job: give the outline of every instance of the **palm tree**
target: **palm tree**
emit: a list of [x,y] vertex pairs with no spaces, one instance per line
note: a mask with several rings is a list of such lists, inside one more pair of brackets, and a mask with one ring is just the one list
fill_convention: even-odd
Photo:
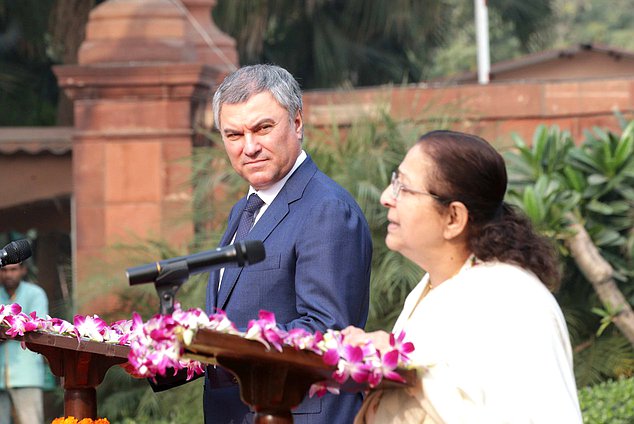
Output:
[[[275,1],[259,0],[220,0],[214,11],[214,20],[218,26],[237,40],[241,64],[272,62],[284,67],[298,77],[304,88],[377,85],[390,82],[395,83],[418,82],[429,76],[435,51],[468,21],[473,21],[472,2],[444,0],[318,0],[304,1],[282,0]],[[535,40],[535,35],[543,32],[547,27],[544,20],[552,14],[551,0],[526,1],[519,0],[490,1],[490,7],[498,12],[504,21],[509,23],[524,49]],[[456,8],[467,11],[459,14],[453,13]]]

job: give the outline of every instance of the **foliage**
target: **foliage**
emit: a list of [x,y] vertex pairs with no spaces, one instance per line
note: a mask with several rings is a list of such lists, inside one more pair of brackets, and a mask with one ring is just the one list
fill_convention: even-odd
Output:
[[0,111],[0,126],[15,125],[50,125],[55,123],[55,107],[57,99],[57,84],[51,69],[52,64],[47,56],[46,47],[46,34],[48,23],[48,15],[54,0],[0,0]]
[[579,390],[579,399],[584,423],[589,424],[629,424],[634,422],[634,378],[628,378],[615,381],[606,381],[591,387],[587,387]]
[[386,0],[355,0],[343,1],[319,0],[308,2],[285,1],[221,0],[214,10],[214,19],[221,29],[237,39],[241,64],[268,62],[278,64],[286,68],[301,81],[304,88],[329,87],[350,84],[355,86],[372,85],[388,82],[419,81],[430,52],[438,45],[445,30],[447,6],[442,1]]
[[569,235],[566,214],[571,213],[583,219],[584,225],[601,254],[613,267],[621,290],[632,303],[634,291],[633,279],[634,275],[634,189],[634,122],[623,122],[623,133],[617,135],[595,128],[593,132],[587,132],[583,143],[579,146],[574,143],[569,133],[543,126],[537,128],[530,147],[520,139],[516,139],[516,149],[507,154],[510,174],[510,188],[507,199],[522,208],[543,233],[558,242],[558,246],[565,259],[565,280],[559,299],[566,314],[576,352],[576,376],[580,385],[596,382],[607,376],[631,375],[634,371],[634,349],[610,326],[613,313],[601,305],[592,289],[570,258],[563,242]]
[[634,50],[634,29],[631,24],[634,19],[634,10],[631,6],[631,0],[611,0],[607,2],[603,0],[554,0],[554,9],[556,17],[553,27],[555,34],[553,41],[553,46],[568,46],[572,44],[592,42]]
[[[435,65],[435,53],[448,46],[465,25],[473,25],[473,2],[442,0],[431,1],[403,0],[350,0],[346,1],[318,0],[309,2],[249,0],[220,0],[214,11],[214,19],[218,26],[237,40],[241,64],[268,62],[279,64],[298,77],[304,88],[315,88],[345,86],[362,86],[389,83],[419,82],[433,75],[432,69]],[[499,39],[500,44],[511,37],[525,50],[548,25],[544,25],[552,13],[551,0],[526,2],[522,0],[489,1],[490,8],[508,31]],[[471,63],[475,63],[475,52],[471,57]],[[509,54],[517,51],[506,49]],[[450,60],[444,62],[451,66]]]

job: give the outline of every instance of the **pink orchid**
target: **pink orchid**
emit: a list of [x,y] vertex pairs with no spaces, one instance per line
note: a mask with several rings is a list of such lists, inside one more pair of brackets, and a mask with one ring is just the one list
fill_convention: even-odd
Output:
[[0,304],[0,323],[1,325],[7,316],[16,315],[20,314],[22,311],[22,309],[20,305],[16,303],[12,303],[14,304],[3,305],[5,304]]
[[75,315],[74,319],[75,333],[78,340],[83,337],[92,340],[100,342],[104,341],[104,335],[107,324],[101,318],[96,315],[90,316]]
[[203,364],[198,361],[188,361],[184,366],[187,370],[187,375],[186,380],[190,380],[196,375],[200,375],[204,373],[206,368]]
[[74,335],[74,326],[67,321],[59,318],[52,318],[47,315],[47,325],[44,329],[54,334],[65,335]]
[[219,311],[208,318],[210,318],[210,325],[209,329],[220,332],[230,334],[234,334],[236,335],[241,334],[237,329],[234,324],[230,321],[224,311]]
[[374,364],[368,377],[368,383],[371,388],[375,387],[385,378],[395,381],[402,382],[406,381],[395,371],[399,364],[399,356],[400,354],[398,350],[393,350],[386,353],[381,357],[379,352],[378,360],[379,358],[378,364]]
[[277,351],[282,351],[282,342],[286,336],[286,332],[278,328],[276,323],[274,314],[267,311],[260,311],[258,320],[250,320],[247,327],[247,332],[244,337],[248,339],[260,341],[262,343],[269,349],[271,344]]
[[318,382],[311,385],[309,392],[309,397],[313,397],[315,394],[319,397],[323,397],[328,392],[338,395],[340,392],[339,388],[327,382]]
[[110,341],[115,342],[118,344],[123,345],[127,345],[132,332],[133,322],[132,320],[120,320],[111,324],[110,331],[107,332],[108,336],[106,338]]
[[9,329],[6,330],[6,334],[11,337],[22,336],[27,332],[33,331],[38,328],[38,323],[32,320],[33,319],[24,313],[20,313],[16,315],[10,315],[5,317],[4,322],[9,325]]
[[320,349],[317,347],[318,340],[321,340],[321,333],[317,331],[316,336],[301,328],[295,328],[290,330],[289,330],[286,336],[283,341],[284,344],[294,347],[297,350],[307,350],[312,351],[316,353],[320,353]]
[[415,350],[413,343],[409,342],[403,343],[405,336],[405,332],[402,330],[397,338],[392,332],[390,335],[390,346],[399,352],[399,361],[403,362],[407,362],[411,359],[407,355]]
[[364,359],[364,353],[362,348],[358,346],[345,345],[343,349],[343,353],[342,357],[339,361],[337,370],[333,374],[333,379],[342,385],[350,376],[356,383],[362,383],[367,381],[370,370]]

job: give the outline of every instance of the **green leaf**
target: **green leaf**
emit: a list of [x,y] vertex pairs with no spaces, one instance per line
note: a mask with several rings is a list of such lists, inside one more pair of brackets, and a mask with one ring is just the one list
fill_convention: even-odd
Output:
[[612,210],[614,214],[624,214],[631,210],[633,205],[632,205],[626,201],[618,200],[616,201],[612,201],[607,203]]
[[616,246],[624,244],[625,240],[620,234],[620,233],[611,229],[605,229],[600,232],[594,238],[593,236],[593,241],[596,246]]
[[594,158],[583,151],[579,149],[574,149],[569,152],[569,157],[572,161],[575,167],[579,168],[583,171],[590,173],[596,173],[597,171],[601,171],[601,166],[599,162]]
[[614,213],[613,209],[610,206],[595,199],[592,199],[586,206],[587,209],[600,214],[606,215],[610,215]]
[[592,175],[588,176],[587,181],[590,185],[597,185],[602,184],[608,181],[608,179],[606,176],[599,174],[590,174]]
[[617,166],[619,167],[632,158],[632,154],[634,150],[634,134],[631,132],[634,131],[634,121],[631,122],[621,136],[614,155],[614,159]]
[[578,192],[583,192],[586,186],[586,181],[584,178],[582,173],[574,169],[567,164],[563,170],[564,174],[569,187]]
[[545,214],[543,202],[537,196],[533,187],[531,186],[527,186],[524,192],[523,198],[524,210],[529,217],[530,217],[532,221],[537,223],[542,222]]

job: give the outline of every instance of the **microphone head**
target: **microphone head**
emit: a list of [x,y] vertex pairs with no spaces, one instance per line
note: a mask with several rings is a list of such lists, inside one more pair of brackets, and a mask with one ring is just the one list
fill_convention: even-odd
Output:
[[244,257],[246,264],[251,265],[260,262],[264,260],[266,256],[265,249],[262,241],[256,240],[246,240],[238,242],[238,244],[240,249]]
[[21,262],[31,257],[32,253],[31,246],[29,241],[25,239],[21,239],[12,242],[5,246],[3,250],[6,252],[6,256],[2,260],[3,265],[16,264]]

